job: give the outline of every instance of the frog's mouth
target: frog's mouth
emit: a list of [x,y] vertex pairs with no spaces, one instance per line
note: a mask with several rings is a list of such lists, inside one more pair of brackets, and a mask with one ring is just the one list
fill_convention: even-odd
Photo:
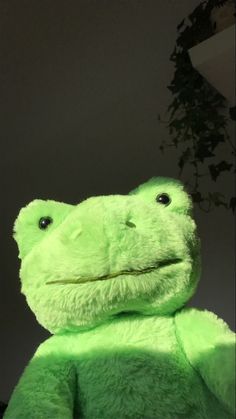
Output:
[[152,272],[161,268],[165,267],[182,262],[182,259],[176,258],[175,259],[171,259],[157,262],[154,266],[150,266],[146,268],[138,270],[139,269],[126,270],[120,271],[116,273],[113,273],[96,277],[82,277],[77,279],[59,280],[54,280],[46,282],[46,285],[57,284],[65,285],[68,284],[80,284],[89,282],[100,281],[111,279],[119,276],[130,275],[136,276]]

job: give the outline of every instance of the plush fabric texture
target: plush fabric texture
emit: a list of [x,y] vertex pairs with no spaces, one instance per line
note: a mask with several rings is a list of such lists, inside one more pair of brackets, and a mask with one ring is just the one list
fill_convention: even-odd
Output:
[[4,418],[9,419],[109,419],[155,419],[225,419],[234,417],[235,401],[234,367],[235,359],[235,335],[222,320],[211,312],[184,308],[185,304],[195,292],[200,275],[200,247],[192,214],[191,200],[180,182],[166,178],[153,178],[127,195],[92,197],[77,205],[72,205],[51,201],[35,200],[20,211],[14,227],[14,236],[18,244],[21,263],[20,273],[22,292],[40,324],[54,334],[40,345],[15,388]]

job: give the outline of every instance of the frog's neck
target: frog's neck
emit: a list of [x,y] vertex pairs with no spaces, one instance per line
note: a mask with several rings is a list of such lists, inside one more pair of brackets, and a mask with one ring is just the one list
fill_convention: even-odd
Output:
[[78,326],[74,326],[68,329],[69,330],[64,330],[58,333],[55,333],[55,335],[75,334],[79,334],[97,330],[105,328],[110,325],[114,325],[125,324],[130,323],[130,324],[139,322],[145,320],[151,320],[155,319],[156,322],[160,321],[161,323],[165,319],[169,319],[173,317],[174,313],[164,314],[145,314],[137,312],[127,311],[123,311],[114,315],[113,315],[106,319],[98,323],[90,325]]

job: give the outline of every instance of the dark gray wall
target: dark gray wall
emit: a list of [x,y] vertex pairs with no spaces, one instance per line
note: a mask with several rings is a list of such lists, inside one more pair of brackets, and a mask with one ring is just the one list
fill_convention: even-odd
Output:
[[[168,138],[168,132],[157,120],[157,112],[164,112],[170,99],[167,87],[174,71],[169,59],[176,37],[176,25],[200,2],[195,0],[169,1],[150,0],[108,1],[103,0],[71,1],[7,1],[0,0],[0,101],[1,159],[0,163],[1,195],[1,225],[0,229],[1,251],[1,348],[1,368],[0,399],[7,400],[23,368],[37,346],[48,334],[36,322],[20,292],[16,246],[11,237],[12,224],[20,208],[36,197],[52,199],[75,203],[91,195],[118,193],[125,193],[151,176],[178,177],[177,154],[173,151],[161,156],[158,148],[162,138]],[[234,309],[233,291],[234,275],[234,255],[233,216],[223,209],[206,214],[196,209],[196,216],[203,245],[203,274],[199,289],[191,304],[213,310],[233,327]],[[222,188],[229,192],[234,188],[233,181],[229,176],[222,180]],[[206,190],[213,186],[206,184]]]

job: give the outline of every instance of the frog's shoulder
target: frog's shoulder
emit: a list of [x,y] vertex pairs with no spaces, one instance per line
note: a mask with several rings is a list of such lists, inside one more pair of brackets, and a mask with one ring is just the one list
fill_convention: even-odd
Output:
[[202,333],[209,335],[209,333],[214,335],[215,333],[217,334],[220,332],[228,332],[229,328],[225,321],[220,318],[214,313],[205,309],[205,310],[198,309],[193,307],[185,308],[178,310],[175,314],[175,321],[176,325],[180,327],[184,327],[188,333],[196,333],[196,331],[200,331],[202,335]]
[[231,331],[226,323],[214,313],[207,310],[202,310],[195,308],[185,308],[175,313],[175,330],[180,343],[184,348],[187,354],[190,358],[194,357],[199,350],[205,350],[220,343],[226,343],[232,340],[234,333]]
[[70,334],[66,333],[64,334],[56,335],[52,335],[39,345],[34,357],[38,357],[45,356],[52,354],[56,354],[61,355],[70,353],[75,345],[75,340],[76,342],[78,338],[77,334]]

